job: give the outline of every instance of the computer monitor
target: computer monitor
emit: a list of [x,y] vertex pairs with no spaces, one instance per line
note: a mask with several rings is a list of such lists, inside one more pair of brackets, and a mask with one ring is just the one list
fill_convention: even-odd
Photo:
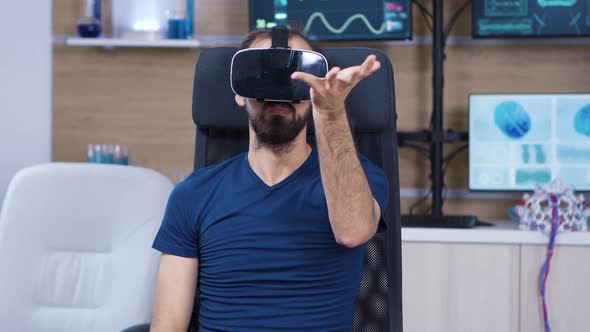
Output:
[[249,8],[250,30],[271,28],[277,25],[285,25],[302,31],[312,40],[326,41],[331,40],[407,40],[412,38],[411,0],[367,0],[361,1],[353,0],[249,0]]
[[590,0],[478,0],[473,2],[472,9],[472,33],[474,37],[563,37],[590,36]]
[[469,190],[502,191],[532,191],[537,183],[548,187],[555,178],[579,191],[590,191],[590,94],[473,94],[469,98]]

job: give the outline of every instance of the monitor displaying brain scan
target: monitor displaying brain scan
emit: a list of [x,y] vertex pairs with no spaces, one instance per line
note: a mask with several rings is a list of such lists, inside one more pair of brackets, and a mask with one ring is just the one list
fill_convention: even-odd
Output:
[[575,190],[590,191],[590,94],[476,94],[469,97],[469,188],[474,190],[527,191],[534,189],[536,184],[547,186],[557,179],[566,185],[572,186]]

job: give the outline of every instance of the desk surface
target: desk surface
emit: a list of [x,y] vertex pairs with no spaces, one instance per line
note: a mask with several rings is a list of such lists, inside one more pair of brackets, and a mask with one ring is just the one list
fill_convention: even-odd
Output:
[[[402,227],[402,242],[419,242],[442,243],[468,243],[509,244],[525,244],[546,245],[548,242],[548,237],[538,231],[532,231],[520,230],[517,223],[508,221],[491,221],[495,226],[479,226],[472,229],[454,229],[432,228],[420,228]],[[567,245],[590,246],[590,232],[578,232],[558,233],[556,241],[556,245]]]

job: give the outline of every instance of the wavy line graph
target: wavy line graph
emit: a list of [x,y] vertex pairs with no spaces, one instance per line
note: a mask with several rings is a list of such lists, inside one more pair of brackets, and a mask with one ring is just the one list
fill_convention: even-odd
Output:
[[333,27],[328,21],[323,13],[319,12],[314,12],[309,18],[303,30],[306,34],[317,17],[318,17],[329,31],[335,34],[342,34],[348,27],[352,22],[358,19],[362,20],[366,25],[371,32],[376,35],[383,34],[385,30],[385,26],[384,22],[379,29],[375,29],[371,24],[367,18],[362,14],[357,14],[353,15],[346,20],[342,27],[338,28]]

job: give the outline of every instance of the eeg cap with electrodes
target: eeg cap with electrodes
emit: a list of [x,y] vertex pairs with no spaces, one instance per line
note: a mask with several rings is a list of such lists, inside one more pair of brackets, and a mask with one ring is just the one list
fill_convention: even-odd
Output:
[[323,77],[327,74],[328,66],[326,58],[319,53],[310,50],[292,49],[288,46],[289,29],[283,27],[276,27],[271,30],[272,43],[271,48],[256,48],[240,50],[232,58],[230,73],[231,88],[235,94],[243,97],[260,101],[296,102],[310,100],[309,87],[304,81],[291,79],[291,75],[297,71],[308,73],[318,77]]

